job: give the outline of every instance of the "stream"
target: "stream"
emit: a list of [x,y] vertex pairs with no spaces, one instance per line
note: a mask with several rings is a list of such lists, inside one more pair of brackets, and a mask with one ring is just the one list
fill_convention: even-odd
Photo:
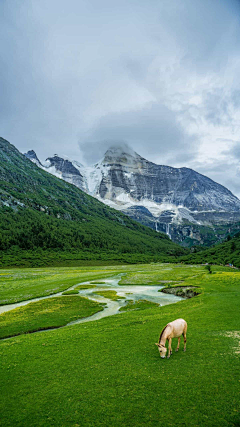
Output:
[[[73,290],[77,287],[83,285],[91,285],[93,284],[97,287],[86,289],[79,289],[79,295],[87,298],[96,302],[106,304],[103,310],[91,316],[73,321],[62,327],[75,324],[98,320],[102,318],[114,315],[118,313],[120,308],[125,306],[128,302],[130,300],[134,301],[145,300],[159,304],[161,306],[174,303],[184,299],[183,298],[172,295],[159,292],[164,286],[156,285],[119,285],[122,273],[117,276],[109,279],[99,279],[99,283],[104,281],[104,284],[97,283],[97,280],[84,282],[73,286],[67,289],[69,291]],[[38,301],[55,297],[60,297],[66,290],[61,292],[51,295],[28,300],[17,303],[0,306],[0,314],[13,310],[16,308]],[[114,301],[97,294],[98,289],[100,291],[115,291],[121,299]]]

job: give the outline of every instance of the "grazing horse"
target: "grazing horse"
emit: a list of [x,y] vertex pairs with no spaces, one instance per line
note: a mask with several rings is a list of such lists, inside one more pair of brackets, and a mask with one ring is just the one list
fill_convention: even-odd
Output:
[[186,351],[186,342],[187,322],[183,319],[177,319],[167,324],[160,334],[159,342],[155,344],[158,346],[158,347],[161,359],[166,357],[167,349],[165,345],[167,339],[169,343],[168,346],[168,354],[167,358],[169,358],[172,353],[171,342],[172,342],[172,338],[178,337],[178,344],[176,350],[177,351],[179,350],[181,335],[183,335],[184,339],[184,351]]

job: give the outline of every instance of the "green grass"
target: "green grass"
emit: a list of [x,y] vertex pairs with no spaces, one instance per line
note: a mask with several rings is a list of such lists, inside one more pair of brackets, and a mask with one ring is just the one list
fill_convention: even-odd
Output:
[[100,284],[105,285],[106,283],[107,282],[99,281],[90,282],[93,284],[98,284],[99,285]]
[[46,268],[28,269],[0,270],[0,305],[13,303],[39,297],[51,295],[67,289],[76,284],[97,278],[114,276],[115,272],[114,268],[110,267],[107,269],[104,267],[86,267],[78,268],[62,267],[60,268]]
[[[239,381],[240,375],[239,352],[239,340],[240,322],[239,311],[240,289],[240,272],[213,266],[213,274],[208,274],[199,267],[160,265],[145,265],[140,268],[149,283],[153,283],[156,277],[167,279],[166,269],[169,268],[169,277],[175,280],[185,277],[185,285],[200,286],[202,292],[200,296],[163,307],[150,307],[145,310],[134,310],[97,321],[44,332],[40,334],[23,335],[0,342],[0,353],[2,368],[1,376],[0,425],[6,427],[53,427],[107,427],[111,426],[118,427],[148,426],[235,427],[240,424],[239,403]],[[187,352],[183,352],[183,341],[179,353],[173,353],[169,360],[160,358],[155,344],[158,340],[160,332],[167,323],[179,317],[184,318],[188,323],[187,342]],[[139,265],[130,267],[120,266],[118,272],[127,272],[135,281],[139,280]],[[69,297],[65,300],[78,300],[77,296]],[[177,345],[177,338],[173,342],[173,350]]]
[[72,290],[66,291],[61,294],[66,296],[67,295],[78,295],[79,293],[79,291],[74,289]]
[[100,291],[102,290],[96,290],[96,294],[112,300],[115,301],[121,299],[125,299],[125,298],[118,295],[117,296],[117,292],[112,290]]
[[84,290],[94,288],[96,288],[96,285],[88,284],[84,285],[80,285],[76,287],[75,286],[75,290]]
[[[177,264],[151,264],[150,267],[142,266],[137,266],[134,270],[123,276],[119,284],[122,285],[131,284],[142,285],[140,284],[154,285],[158,284],[161,285],[163,281],[167,280],[170,281],[181,281],[195,276],[200,274],[205,273],[205,266],[192,266]],[[151,271],[151,274],[148,272]]]
[[25,306],[19,307],[12,311],[7,312],[0,315],[0,338],[4,338],[23,334],[46,329],[57,328],[77,319],[90,316],[95,313],[102,310],[102,305],[79,296],[66,297],[54,297],[31,303]]
[[132,300],[129,300],[125,306],[120,308],[119,311],[126,311],[140,309],[145,309],[153,307],[159,306],[159,304],[145,300],[140,300],[136,301]]

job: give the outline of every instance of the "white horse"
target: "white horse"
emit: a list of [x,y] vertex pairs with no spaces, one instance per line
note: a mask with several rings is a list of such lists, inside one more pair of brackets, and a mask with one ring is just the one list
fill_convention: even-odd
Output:
[[172,353],[171,342],[172,342],[172,338],[177,337],[178,337],[178,344],[176,350],[177,351],[179,350],[181,335],[183,335],[184,339],[184,351],[186,351],[186,342],[187,322],[183,319],[177,319],[167,324],[160,334],[159,342],[155,344],[158,346],[158,347],[161,359],[166,357],[167,349],[165,345],[167,339],[169,343],[168,346],[168,354],[167,358],[169,358]]

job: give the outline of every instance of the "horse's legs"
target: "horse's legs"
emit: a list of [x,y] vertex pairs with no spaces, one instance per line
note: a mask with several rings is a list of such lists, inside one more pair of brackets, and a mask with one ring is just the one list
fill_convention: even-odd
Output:
[[172,342],[172,338],[169,338],[168,350],[168,354],[167,358],[169,358],[172,353],[171,342]]
[[187,342],[186,337],[186,329],[183,333],[184,341],[184,353],[186,350],[186,340]]
[[178,337],[178,344],[176,349],[176,353],[179,349],[180,343],[181,337],[182,336]]

